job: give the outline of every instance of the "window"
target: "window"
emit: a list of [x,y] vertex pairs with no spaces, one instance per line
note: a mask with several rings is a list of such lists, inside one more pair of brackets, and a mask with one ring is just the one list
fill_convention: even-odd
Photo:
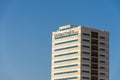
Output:
[[98,63],[98,59],[96,58],[91,58],[91,62],[94,63]]
[[105,45],[105,43],[104,42],[100,42],[101,45]]
[[95,76],[91,76],[91,80],[98,80],[98,77]]
[[94,50],[98,51],[98,46],[93,45],[92,44],[91,49]]
[[104,36],[100,36],[101,39],[105,39],[105,37]]
[[91,70],[91,74],[94,75],[98,75],[98,71],[96,70]]
[[94,57],[98,57],[98,52],[91,51],[91,56]]
[[91,45],[92,44],[98,45],[98,40],[92,39],[91,41]]
[[90,67],[89,66],[89,64],[82,64],[82,66]]
[[89,42],[91,41],[87,39],[83,39],[84,42]]
[[90,34],[88,33],[81,33],[86,36],[90,36]]
[[91,64],[91,68],[94,69],[98,69],[98,64]]
[[71,65],[62,66],[54,67],[54,69],[66,68],[70,67],[79,66],[77,64],[73,64]]
[[84,48],[90,48],[90,46],[83,45]]
[[81,58],[84,60],[91,60],[88,58]]
[[70,58],[72,59],[68,59],[55,61],[55,63],[64,62],[69,61],[78,60],[78,58]]
[[88,52],[84,51],[81,53],[86,54],[91,54]]
[[69,77],[67,78],[66,78],[54,79],[55,80],[68,80],[77,79],[77,77]]
[[105,57],[105,55],[104,54],[100,54],[101,57]]
[[73,33],[75,34],[71,34],[63,36],[55,37],[55,39],[59,39],[69,37],[78,35],[78,33]]
[[106,80],[104,79],[99,79],[102,80]]
[[100,75],[105,75],[105,73],[100,73]]
[[79,39],[74,39],[76,40],[71,40],[63,42],[57,43],[54,44],[57,45],[68,43],[73,42],[79,41],[77,40]]
[[96,32],[91,32],[91,37],[94,38],[98,38],[98,33]]
[[101,60],[100,59],[100,63],[105,63],[105,61]]
[[105,51],[105,49],[101,48],[100,49],[101,51]]
[[54,75],[66,74],[75,73],[79,71],[75,70],[74,71],[70,71],[64,72],[54,73]]
[[82,72],[87,73],[88,73],[90,72],[86,70],[82,70]]
[[105,67],[100,66],[100,69],[105,69]]
[[63,48],[55,49],[55,51],[57,51],[69,49],[78,47],[76,44],[75,46],[71,46]]
[[77,54],[79,52],[70,52],[70,53],[58,54],[53,57],[56,57],[64,56],[68,55]]
[[89,77],[82,77],[83,80],[89,80]]

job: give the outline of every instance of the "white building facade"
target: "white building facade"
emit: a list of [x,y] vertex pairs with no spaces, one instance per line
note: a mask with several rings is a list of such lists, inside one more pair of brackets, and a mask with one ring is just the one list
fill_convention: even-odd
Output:
[[52,58],[51,80],[109,80],[109,32],[86,27],[81,26],[77,26],[67,25],[65,26],[61,26],[58,31],[52,33]]

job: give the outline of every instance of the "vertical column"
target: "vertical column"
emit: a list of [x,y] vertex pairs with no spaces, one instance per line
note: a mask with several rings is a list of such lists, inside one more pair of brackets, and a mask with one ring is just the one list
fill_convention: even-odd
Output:
[[98,80],[98,32],[91,32],[91,80]]

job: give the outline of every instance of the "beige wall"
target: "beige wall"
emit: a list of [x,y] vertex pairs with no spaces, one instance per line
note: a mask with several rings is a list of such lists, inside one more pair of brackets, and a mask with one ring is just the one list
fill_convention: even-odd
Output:
[[[100,71],[98,72],[103,72],[107,74],[108,74],[108,75],[102,76],[99,75],[99,79],[102,78],[106,78],[104,79],[109,80],[109,37],[109,33],[106,31],[102,31],[90,28],[82,27],[81,26],[67,30],[61,31],[57,31],[52,33],[52,59],[51,66],[52,64],[51,75],[51,80],[52,80],[60,78],[65,78],[75,76],[79,77],[78,78],[77,80],[81,80],[81,76],[86,76],[91,77],[91,74],[90,73],[86,74],[85,73],[81,73],[81,71],[85,69],[86,70],[92,71],[90,67],[84,67],[80,65],[83,63],[87,63],[91,65],[91,62],[89,61],[84,61],[80,58],[85,57],[91,58],[91,55],[81,54],[82,51],[86,51],[91,52],[91,49],[86,49],[81,47],[82,44],[86,45],[91,46],[91,43],[87,43],[80,40],[85,39],[89,39],[90,41],[91,37],[90,36],[88,37],[89,36],[84,36],[80,33],[84,33],[83,32],[91,34],[91,31],[95,31],[99,33],[99,35],[105,36],[107,38],[106,40],[100,39],[99,38],[99,42],[101,41],[106,43],[108,45],[103,46],[99,44],[99,48],[104,48],[108,50],[104,52],[100,51],[99,50],[99,54],[105,54],[106,56],[107,57],[103,58],[99,56],[99,60],[104,60],[107,62],[104,64],[97,63],[100,65],[98,66],[104,66],[107,68],[104,70],[97,69]],[[53,38],[55,37],[54,35],[59,33],[63,33],[67,31],[68,31],[71,30],[78,31],[78,35],[64,38],[58,39]],[[78,64],[78,66],[70,67],[68,68],[54,69],[54,67],[67,65],[71,65],[69,64]],[[78,51],[78,54],[66,55],[67,56],[54,57],[55,55],[62,54],[70,52],[75,52],[73,51]],[[70,46],[75,46],[73,45],[78,45],[78,47],[76,48],[67,49],[67,50],[54,51],[55,49],[62,48]],[[64,62],[58,63],[54,63],[54,61],[62,60],[66,59],[70,59],[71,58],[78,58],[78,60]],[[79,72],[68,74],[66,74],[54,75],[54,73],[60,72],[73,71],[71,70],[76,70]],[[71,40],[75,40],[73,39],[78,39],[78,41],[77,42],[73,42],[59,45],[54,46],[56,45],[53,44],[57,43]],[[68,25],[67,27],[69,27]]]

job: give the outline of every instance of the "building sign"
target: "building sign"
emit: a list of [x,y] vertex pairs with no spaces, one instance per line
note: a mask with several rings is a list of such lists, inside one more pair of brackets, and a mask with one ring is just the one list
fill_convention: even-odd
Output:
[[66,36],[72,34],[78,34],[78,31],[72,30],[64,32],[60,33],[56,33],[55,36],[54,34],[55,38],[63,37],[61,36]]

